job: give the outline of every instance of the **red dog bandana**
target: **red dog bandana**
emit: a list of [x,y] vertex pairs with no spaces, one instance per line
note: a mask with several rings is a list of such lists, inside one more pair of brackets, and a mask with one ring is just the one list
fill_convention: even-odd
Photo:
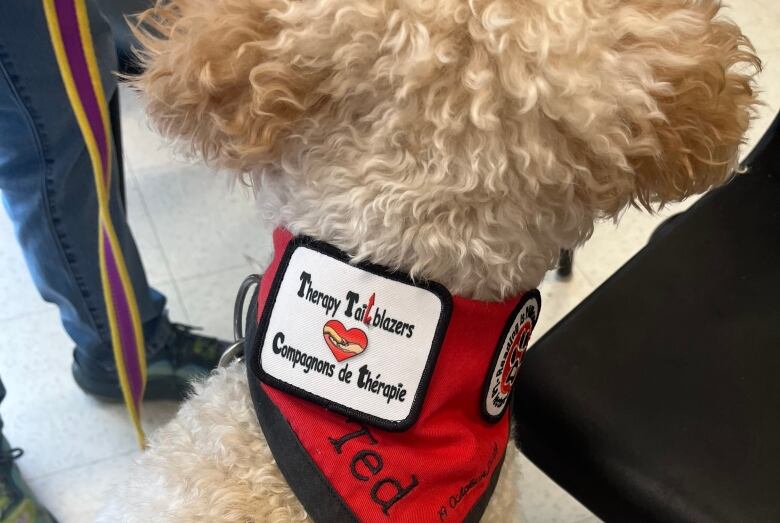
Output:
[[413,281],[409,276],[369,264],[351,263],[347,255],[329,245],[280,230],[274,232],[275,257],[261,281],[257,302],[257,325],[250,325],[247,368],[253,400],[262,428],[279,467],[309,514],[317,521],[381,522],[394,521],[479,521],[497,481],[509,437],[509,418],[505,415],[512,387],[542,304],[537,290],[501,303],[480,302],[452,295],[438,283]]

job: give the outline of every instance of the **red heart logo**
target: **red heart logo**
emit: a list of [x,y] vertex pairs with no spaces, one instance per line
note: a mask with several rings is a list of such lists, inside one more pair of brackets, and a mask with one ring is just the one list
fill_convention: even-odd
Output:
[[337,320],[330,320],[324,325],[323,332],[323,336],[328,346],[336,359],[340,362],[362,353],[367,347],[368,342],[366,334],[362,330],[355,328],[347,330],[343,324]]

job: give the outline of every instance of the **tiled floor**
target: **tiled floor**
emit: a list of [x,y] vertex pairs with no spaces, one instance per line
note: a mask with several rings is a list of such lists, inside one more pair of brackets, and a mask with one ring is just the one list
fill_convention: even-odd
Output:
[[[9,440],[27,450],[19,465],[37,493],[64,523],[86,523],[138,452],[122,406],[95,402],[78,391],[69,374],[71,343],[60,326],[56,310],[41,301],[33,287],[5,215],[0,213],[0,296],[13,298],[0,300],[0,371],[9,393],[1,408]],[[242,277],[262,264],[262,257],[268,253],[268,235],[253,210],[251,199],[242,186],[230,187],[226,177],[174,161],[159,140],[147,130],[135,100],[124,92],[124,131],[130,220],[152,284],[167,294],[172,315],[176,320],[203,326],[210,333],[229,337],[233,295]],[[574,276],[563,282],[551,274],[542,286],[545,305],[537,338],[643,246],[654,227],[665,217],[685,207],[686,203],[652,217],[630,209],[619,224],[600,224],[592,240],[576,254]],[[767,105],[751,133],[751,144],[760,136],[780,106],[780,40],[775,29],[780,25],[780,5],[773,0],[731,0],[732,13],[753,40],[767,65],[761,81]],[[529,522],[573,523],[597,521],[591,514],[548,480],[539,470],[527,462],[522,483],[523,509]],[[143,422],[150,431],[174,415],[176,404],[147,404]]]

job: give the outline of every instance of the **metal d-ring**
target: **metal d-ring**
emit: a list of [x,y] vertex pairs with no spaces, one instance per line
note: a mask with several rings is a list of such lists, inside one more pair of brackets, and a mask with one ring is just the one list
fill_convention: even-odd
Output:
[[225,351],[222,355],[219,362],[219,367],[226,367],[235,360],[243,357],[244,350],[243,313],[245,301],[247,295],[252,287],[260,284],[261,275],[253,274],[246,277],[239,288],[236,297],[234,305],[234,316],[233,321],[234,341]]
[[243,325],[244,314],[243,314],[245,299],[251,288],[255,285],[259,285],[261,280],[261,276],[256,274],[251,274],[243,280],[237,294],[234,306],[234,312],[233,325],[234,339],[237,341],[244,338]]

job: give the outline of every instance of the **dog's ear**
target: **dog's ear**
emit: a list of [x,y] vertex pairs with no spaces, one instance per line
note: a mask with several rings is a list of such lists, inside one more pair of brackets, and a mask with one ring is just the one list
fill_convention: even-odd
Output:
[[[616,53],[625,63],[639,66],[632,75],[636,81],[630,88],[640,87],[648,103],[647,110],[623,113],[623,117],[629,129],[626,156],[632,175],[632,201],[645,207],[679,200],[726,181],[736,166],[738,151],[750,122],[756,99],[753,89],[753,77],[762,67],[751,45],[735,24],[718,17],[719,0],[630,0],[620,3],[617,30],[622,32]],[[616,210],[606,207],[609,214]],[[625,202],[615,201],[617,207]]]
[[139,16],[134,30],[143,47],[137,52],[145,72],[131,80],[134,87],[143,93],[151,121],[163,135],[176,141],[187,152],[215,166],[241,172],[259,168],[278,160],[282,143],[294,132],[295,124],[305,118],[308,110],[318,104],[318,98],[311,86],[319,82],[314,68],[296,68],[284,54],[274,51],[283,39],[276,16],[286,8],[283,0],[158,0],[157,5]]

